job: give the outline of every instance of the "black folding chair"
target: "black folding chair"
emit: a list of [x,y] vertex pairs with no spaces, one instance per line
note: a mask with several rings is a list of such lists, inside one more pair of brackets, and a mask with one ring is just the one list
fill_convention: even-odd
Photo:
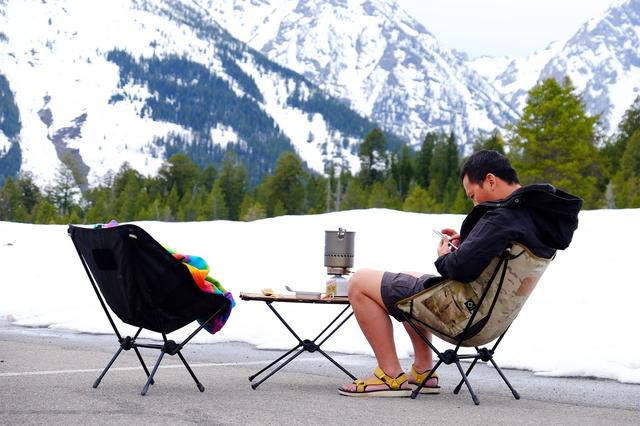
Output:
[[[409,298],[403,299],[396,304],[409,324],[432,350],[436,353],[438,360],[427,376],[410,395],[414,400],[422,388],[442,364],[448,365],[455,364],[462,378],[454,390],[454,394],[458,394],[464,382],[475,404],[479,405],[479,400],[469,382],[468,377],[478,361],[490,362],[507,385],[516,400],[520,397],[493,358],[494,352],[518,314],[551,260],[537,257],[521,244],[513,243],[502,254],[493,260],[476,280],[469,283],[464,283],[452,280],[445,280]],[[425,337],[424,330],[428,330],[443,340],[455,345],[454,349],[440,351]],[[463,354],[459,353],[460,347],[474,347],[477,353]],[[464,359],[473,360],[465,373],[460,363]],[[491,348],[478,347],[496,341]]]
[[[67,232],[70,236],[100,303],[114,331],[120,346],[103,371],[93,384],[93,388],[97,387],[122,350],[134,350],[148,379],[140,393],[145,396],[150,385],[154,383],[154,376],[165,354],[178,356],[202,393],[204,389],[180,351],[213,317],[229,308],[230,303],[223,295],[206,293],[198,288],[186,266],[176,259],[147,233],[138,226],[127,224],[110,228],[90,229],[70,225]],[[181,344],[166,338],[168,334],[198,320],[200,324]],[[133,336],[122,337],[106,305],[125,323],[139,328]],[[160,353],[150,374],[138,348],[158,349]],[[144,328],[161,334],[163,344],[137,342],[138,337]]]

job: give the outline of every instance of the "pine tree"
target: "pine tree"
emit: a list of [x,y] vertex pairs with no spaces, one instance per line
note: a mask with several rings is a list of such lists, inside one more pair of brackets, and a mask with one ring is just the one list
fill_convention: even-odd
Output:
[[119,187],[121,188],[115,199],[115,214],[118,221],[132,221],[136,219],[139,208],[137,201],[140,194],[143,190],[143,180],[139,173],[133,170],[127,170],[118,180]]
[[368,187],[377,181],[382,181],[386,173],[387,165],[387,160],[386,156],[387,150],[387,141],[382,132],[379,128],[373,128],[367,135],[359,147],[359,155],[361,167],[359,175],[364,187]]
[[503,155],[505,155],[505,143],[501,133],[498,129],[494,129],[488,136],[482,136],[477,139],[473,146],[473,152],[477,152],[481,150],[493,150],[498,152]]
[[223,167],[219,179],[221,187],[229,213],[229,220],[239,220],[240,216],[240,207],[247,191],[247,173],[242,163],[236,162],[235,157],[229,152],[223,163]]
[[71,170],[63,164],[57,170],[53,185],[49,190],[50,197],[58,209],[60,216],[64,218],[69,216],[75,203],[75,199],[79,194],[79,190],[77,186]]
[[430,168],[435,144],[438,138],[437,134],[433,132],[428,132],[424,139],[420,151],[416,154],[415,161],[415,177],[416,181],[423,189],[428,189],[431,177],[430,172]]
[[19,187],[13,178],[8,177],[0,190],[0,220],[20,222],[21,221],[26,221],[28,215],[24,207]]
[[[268,195],[268,200],[267,211],[274,216],[282,214],[302,214],[305,201],[305,186],[306,174],[303,168],[302,163],[298,156],[292,152],[284,152],[278,159],[273,175],[266,179],[265,184],[265,190]],[[276,205],[281,204],[281,208],[276,213]]]
[[[164,166],[160,168],[159,175],[166,181],[166,188],[171,188],[175,185],[178,192],[178,196],[181,198],[187,193],[191,193],[195,187],[200,176],[200,172],[198,168],[186,154],[179,153],[172,156]],[[211,173],[210,169],[207,173]]]
[[624,114],[622,119],[618,126],[618,133],[606,143],[600,150],[599,156],[603,165],[608,167],[606,173],[610,178],[608,189],[612,194],[616,201],[615,205],[618,207],[627,207],[626,194],[619,194],[626,182],[620,182],[621,170],[620,162],[625,153],[629,141],[634,133],[640,130],[640,96],[638,96],[629,108]]
[[213,185],[208,195],[205,203],[201,207],[198,220],[221,220],[228,219],[228,211],[225,200],[223,191],[222,191],[219,180],[216,180]]
[[584,105],[569,79],[565,77],[562,86],[552,78],[548,79],[532,88],[521,119],[516,125],[513,134],[508,143],[513,164],[523,184],[547,182],[584,198],[586,207],[594,207],[602,196],[597,187],[599,171],[597,160],[595,125],[599,117],[586,116]]
[[620,161],[620,170],[614,175],[613,182],[616,206],[620,208],[636,208],[640,207],[640,128],[627,139],[625,151]]
[[453,134],[448,135],[438,134],[434,144],[433,152],[429,169],[430,173],[430,178],[428,192],[431,198],[436,201],[435,211],[440,212],[445,212],[453,203],[459,184],[458,172],[459,168],[459,161],[458,148]]
[[315,173],[306,174],[305,197],[303,211],[306,214],[310,214],[323,213],[331,211],[331,207],[325,206],[332,201],[330,186],[330,179]]
[[218,176],[217,170],[212,164],[208,164],[200,173],[199,179],[198,186],[204,188],[207,192],[211,191],[212,187]]
[[190,193],[186,193],[180,201],[176,215],[176,220],[181,222],[190,221],[195,221],[197,218],[199,210],[199,206],[198,197],[193,195]]
[[617,153],[618,153],[617,159],[621,158],[626,148],[626,144],[634,133],[640,129],[640,96],[638,96],[624,114],[622,119],[618,127],[618,135],[616,139],[616,145],[618,145]]
[[403,144],[401,149],[399,155],[395,154],[392,157],[391,172],[401,199],[405,199],[409,190],[410,185],[413,179],[414,172],[413,167],[414,159],[412,150],[407,144]]
[[340,206],[340,210],[344,210],[361,209],[367,207],[368,195],[360,183],[358,179],[350,179],[347,185],[344,196],[342,199]]
[[252,221],[262,219],[268,216],[266,210],[260,201],[254,200],[250,195],[246,195],[243,200],[241,204],[240,213],[240,219],[244,221]]
[[[60,223],[61,221],[57,213],[56,207],[45,197],[42,197],[34,209],[33,219],[35,223],[42,224],[51,224]],[[97,221],[93,223],[100,222]]]
[[410,190],[403,204],[402,209],[404,211],[419,213],[426,213],[433,212],[436,204],[427,191],[419,185],[414,185]]
[[162,219],[171,221],[176,220],[178,211],[180,206],[180,199],[177,187],[178,186],[174,184],[172,187],[166,200],[166,205],[168,209],[169,214],[169,218],[165,217]]
[[384,182],[375,182],[370,189],[366,207],[371,208],[377,208],[400,209],[401,203],[399,195],[396,191],[392,191]]
[[101,193],[91,204],[91,205],[87,211],[85,218],[88,223],[106,223],[110,221],[109,216],[110,216],[105,199],[107,195],[105,193]]

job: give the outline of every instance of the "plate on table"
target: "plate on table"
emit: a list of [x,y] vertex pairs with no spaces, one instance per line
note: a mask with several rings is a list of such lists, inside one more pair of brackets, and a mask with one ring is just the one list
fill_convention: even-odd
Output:
[[320,298],[322,293],[321,292],[303,291],[295,291],[296,298],[297,297],[317,298]]
[[322,293],[320,292],[304,291],[299,291],[295,290],[289,286],[287,285],[284,287],[289,291],[295,294],[296,297],[318,298],[321,298]]

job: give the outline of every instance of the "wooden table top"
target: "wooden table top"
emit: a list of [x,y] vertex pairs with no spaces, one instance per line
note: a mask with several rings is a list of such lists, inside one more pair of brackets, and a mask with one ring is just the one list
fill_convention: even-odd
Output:
[[328,298],[322,298],[317,296],[313,296],[289,294],[275,294],[267,296],[261,293],[246,293],[240,292],[240,299],[248,301],[279,302],[306,303],[337,304],[346,305],[350,303],[347,296],[339,296]]

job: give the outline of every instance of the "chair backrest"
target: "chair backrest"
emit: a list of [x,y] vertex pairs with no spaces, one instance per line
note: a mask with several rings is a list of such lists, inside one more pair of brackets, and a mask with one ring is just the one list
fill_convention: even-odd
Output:
[[[409,298],[397,302],[398,308],[429,328],[435,335],[452,344],[463,346],[476,346],[485,344],[497,338],[506,331],[518,314],[552,259],[536,257],[525,247],[518,243],[512,243],[510,251],[504,258],[498,257],[494,258],[477,279],[468,283],[464,283],[452,280],[445,280]],[[465,332],[470,319],[474,321]],[[485,298],[481,297],[489,285]]]
[[229,302],[222,296],[203,292],[197,287],[187,267],[177,260],[163,247],[141,228],[134,225],[126,224],[110,228],[91,229],[73,226],[69,226],[69,233],[90,278],[97,285],[109,308],[125,323],[158,332],[169,333],[201,318],[206,319],[218,308]]

